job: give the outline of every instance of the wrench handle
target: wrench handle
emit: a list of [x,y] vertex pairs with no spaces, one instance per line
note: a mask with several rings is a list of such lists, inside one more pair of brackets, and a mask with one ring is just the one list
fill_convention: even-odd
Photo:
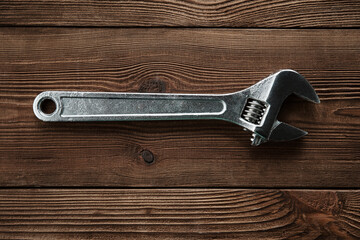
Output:
[[[111,93],[89,92],[46,91],[41,93],[35,98],[33,106],[34,113],[40,120],[47,121],[63,122],[70,121],[113,121],[156,120],[173,120],[196,119],[220,119],[227,107],[222,95],[202,94],[184,94],[140,93]],[[55,111],[49,114],[42,111],[42,105],[47,98],[55,103],[56,107]]]

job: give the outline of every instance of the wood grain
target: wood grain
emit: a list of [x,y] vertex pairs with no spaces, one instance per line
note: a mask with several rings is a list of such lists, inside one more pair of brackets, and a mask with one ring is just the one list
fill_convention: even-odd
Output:
[[223,189],[109,189],[86,190],[81,189],[11,189],[0,191],[0,238],[9,239],[95,239],[211,239],[345,239],[360,239],[360,191],[312,191],[300,190],[296,191]]
[[201,27],[249,27],[272,28],[292,28],[296,27],[307,28],[358,28],[360,24],[360,2],[353,0],[342,0],[338,1],[324,0],[287,1],[279,0],[268,1],[214,0],[189,0],[183,1],[177,0],[157,1],[153,0],[141,1],[132,0],[128,1],[79,0],[60,0],[42,1],[13,0],[9,1],[0,1],[0,25],[13,26],[23,25],[30,26],[117,26],[125,27],[130,26],[170,26]]
[[[358,188],[360,180],[360,121],[360,80],[360,32],[356,30],[242,30],[220,29],[137,29],[33,28],[0,28],[0,186],[151,186],[160,187],[183,186],[288,187],[315,187]],[[190,93],[223,93],[236,91],[248,87],[273,72],[285,68],[292,68],[303,74],[316,89],[322,102],[319,106],[292,97],[280,114],[280,119],[308,131],[309,135],[297,141],[274,144],[269,143],[257,148],[251,147],[249,140],[250,135],[237,126],[225,122],[215,121],[114,122],[102,123],[45,123],[38,120],[32,112],[32,102],[37,94],[46,90],[157,92]],[[142,157],[145,149],[156,159],[152,164],[146,163]]]

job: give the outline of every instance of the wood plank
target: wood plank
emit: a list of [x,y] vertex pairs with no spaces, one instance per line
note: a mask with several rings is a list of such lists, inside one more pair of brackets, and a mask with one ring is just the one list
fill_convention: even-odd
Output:
[[[0,28],[0,43],[0,186],[154,186],[159,187],[186,186],[285,187],[320,187],[358,188],[360,180],[360,107],[359,102],[360,94],[360,32],[356,30],[247,30],[215,29],[136,29],[34,28]],[[221,121],[110,122],[106,123],[45,123],[38,120],[32,112],[32,101],[39,92],[46,90],[112,91],[194,93],[223,93],[242,90],[273,72],[285,68],[291,68],[300,72],[313,84],[323,102],[318,105],[291,98],[279,118],[308,131],[309,135],[297,141],[273,144],[268,143],[258,148],[250,147],[249,135],[237,126]],[[155,160],[151,165],[144,161],[143,155],[153,155]]]
[[315,1],[311,0],[297,1],[293,0],[289,1],[276,0],[270,1],[225,1],[211,0],[183,1],[179,0],[157,1],[152,0],[142,1],[131,0],[127,1],[79,0],[58,0],[44,1],[13,0],[9,1],[0,1],[0,25],[13,26],[102,26],[168,26],[197,27],[222,27],[299,28],[353,28],[360,27],[360,1],[346,0],[337,1],[325,0]]
[[360,239],[360,191],[262,190],[222,189],[93,189],[1,189],[0,194],[0,239],[22,239],[26,238],[47,239],[87,239],[91,238],[102,239],[184,239],[316,239]]

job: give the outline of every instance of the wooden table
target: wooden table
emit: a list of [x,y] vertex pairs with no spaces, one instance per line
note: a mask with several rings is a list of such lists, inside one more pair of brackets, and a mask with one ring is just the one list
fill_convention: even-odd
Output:
[[[0,239],[286,239],[360,239],[360,3],[356,1],[279,1],[176,1],[131,1],[70,0],[28,1],[0,1]],[[32,112],[32,102],[38,93],[47,90],[191,93],[226,93],[243,89],[272,73],[283,68],[291,68],[303,74],[315,88],[322,102],[317,105],[291,97],[280,113],[280,119],[308,131],[309,135],[297,141],[250,147],[249,134],[233,124],[217,121],[110,122],[104,123],[45,123],[38,120]]]

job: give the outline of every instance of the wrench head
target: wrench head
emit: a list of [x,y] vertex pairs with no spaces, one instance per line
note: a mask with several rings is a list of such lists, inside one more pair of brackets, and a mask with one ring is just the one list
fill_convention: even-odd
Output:
[[302,99],[316,103],[320,103],[320,100],[315,91],[308,81],[298,73],[292,70],[281,70],[245,90],[245,94],[248,96],[247,101],[241,115],[242,120],[249,122],[253,125],[250,130],[253,131],[252,145],[257,146],[267,141],[290,141],[301,137],[307,134],[307,132],[300,129],[277,120],[277,116],[285,99],[292,94],[294,94]]

